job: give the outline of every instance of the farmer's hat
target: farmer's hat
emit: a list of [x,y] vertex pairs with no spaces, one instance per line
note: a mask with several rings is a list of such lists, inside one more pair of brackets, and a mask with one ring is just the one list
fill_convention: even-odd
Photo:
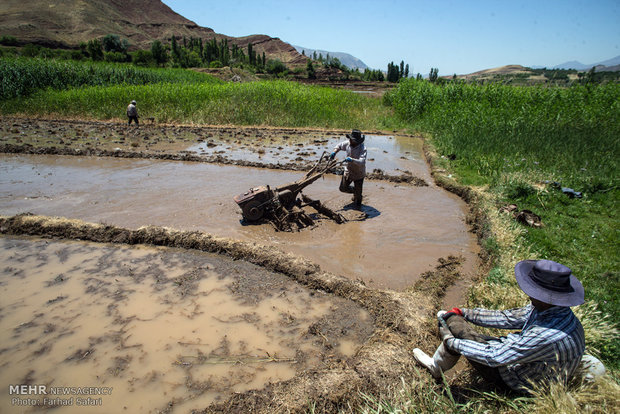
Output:
[[137,104],[135,100],[133,100],[132,99],[131,104],[136,105]]
[[355,142],[353,143],[359,144],[363,143],[365,139],[365,135],[362,135],[361,131],[356,129],[353,129],[351,133],[352,134],[346,134],[347,139],[348,138]]
[[515,273],[516,279],[521,289],[530,297],[551,305],[562,306],[576,306],[584,303],[584,288],[580,281],[571,273],[571,269],[563,265],[550,260],[525,260],[516,264],[515,269]]

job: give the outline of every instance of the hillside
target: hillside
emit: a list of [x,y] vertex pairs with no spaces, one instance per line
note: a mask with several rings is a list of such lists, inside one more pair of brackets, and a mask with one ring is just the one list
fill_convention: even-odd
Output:
[[250,41],[258,53],[265,53],[268,58],[276,58],[288,65],[303,65],[307,59],[297,52],[294,47],[277,38],[273,38],[266,35],[255,35],[237,38],[216,33],[210,28],[202,27],[178,14],[159,0],[88,0],[67,0],[60,2],[53,2],[42,0],[3,0],[0,10],[0,35],[14,36],[21,44],[34,43],[49,47],[75,48],[82,42],[112,34],[128,39],[133,48],[149,48],[154,40],[168,41],[172,36],[201,38],[206,41],[212,38],[224,39],[245,49]]
[[485,76],[486,75],[511,74],[521,73],[525,73],[529,72],[528,69],[520,65],[507,65],[505,66],[483,70],[466,75],[461,75],[466,79]]

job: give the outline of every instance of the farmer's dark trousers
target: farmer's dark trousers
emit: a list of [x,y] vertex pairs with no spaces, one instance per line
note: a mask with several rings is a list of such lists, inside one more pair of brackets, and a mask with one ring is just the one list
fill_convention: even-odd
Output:
[[[487,343],[488,341],[497,339],[497,338],[479,333],[474,329],[472,324],[468,323],[462,316],[457,315],[453,315],[448,318],[446,322],[455,338],[470,340],[481,343]],[[482,377],[488,381],[497,385],[501,388],[510,389],[504,382],[497,368],[493,368],[468,359],[470,363]]]
[[128,119],[129,117],[128,121],[128,125],[131,125],[133,119],[134,122],[135,120],[136,125],[139,125],[138,117],[136,116],[129,116]]
[[[362,196],[363,184],[364,178],[352,181],[345,177],[347,175],[343,175],[341,181],[339,189],[342,192],[347,193],[351,193],[354,195],[353,199],[355,206],[360,206],[362,201]],[[350,184],[353,183],[353,186]]]

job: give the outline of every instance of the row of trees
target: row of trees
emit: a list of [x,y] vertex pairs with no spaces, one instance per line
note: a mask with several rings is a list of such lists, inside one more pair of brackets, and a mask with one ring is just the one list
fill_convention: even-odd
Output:
[[[28,57],[59,58],[76,60],[89,59],[96,61],[121,62],[131,62],[140,66],[168,66],[185,68],[192,67],[216,67],[245,65],[260,71],[272,68],[281,69],[281,62],[268,62],[264,52],[260,54],[255,50],[253,44],[248,44],[247,51],[235,44],[230,44],[226,38],[219,41],[214,38],[205,42],[199,38],[178,38],[173,36],[167,45],[158,40],[153,42],[150,49],[129,52],[129,42],[125,39],[121,39],[118,35],[110,34],[100,39],[94,39],[81,43],[78,50],[54,50],[32,44],[28,44],[21,48],[20,55]],[[18,46],[18,40],[11,36],[1,36],[0,43],[5,46]]]
[[[29,43],[19,49],[20,42],[13,36],[0,36],[0,45],[8,46],[7,53],[29,57],[56,58],[80,60],[85,58],[97,61],[120,62],[131,62],[140,66],[168,66],[185,68],[192,67],[215,67],[232,66],[243,67],[260,73],[265,72],[279,75],[286,74],[289,70],[280,60],[267,60],[265,53],[259,54],[251,43],[244,49],[226,39],[218,40],[213,38],[205,42],[200,38],[171,37],[170,43],[165,44],[158,40],[153,42],[150,49],[129,52],[129,42],[117,35],[109,34],[100,39],[93,39],[80,45],[79,50],[50,49]],[[386,73],[380,70],[365,69],[363,73],[357,69],[350,69],[341,63],[339,59],[328,54],[324,57],[321,53],[315,51],[307,63],[305,71],[308,78],[313,79],[317,76],[316,65],[338,70],[338,74],[331,74],[329,79],[360,79],[366,81],[383,81],[396,82],[410,76],[410,67],[402,60],[399,65],[389,62]],[[575,70],[529,69],[533,72],[544,75],[549,82],[568,84],[575,81],[569,80],[569,75],[577,73],[577,82],[581,84],[590,84],[617,81],[620,77],[619,72],[596,72],[595,67],[586,72],[579,72]],[[431,68],[428,78],[430,82],[443,82],[438,73],[438,68]],[[295,73],[303,73],[305,69],[297,68]],[[423,76],[419,73],[415,77],[422,80]],[[515,76],[528,77],[527,73]],[[0,48],[0,57],[4,53]]]
[[405,64],[402,60],[399,65],[394,64],[394,62],[389,62],[387,69],[387,82],[398,82],[402,78],[409,78],[409,64]]
[[[246,51],[235,44],[230,44],[226,38],[219,41],[214,38],[204,42],[202,38],[171,37],[169,45],[157,40],[152,43],[150,50],[138,50],[130,53],[128,39],[122,39],[117,35],[109,34],[101,39],[93,39],[80,45],[80,51],[70,51],[70,58],[77,59],[89,58],[94,61],[131,62],[140,66],[168,66],[184,68],[201,67],[246,66],[260,72],[279,74],[287,71],[286,66],[278,60],[268,61],[264,52],[260,54],[256,52],[253,44],[249,43]],[[365,69],[363,73],[357,69],[349,69],[337,58],[314,51],[312,57],[308,59],[305,70],[308,78],[312,79],[316,78],[316,64],[341,71],[344,79],[355,78],[367,81],[381,81],[397,82],[401,79],[409,77],[409,65],[402,60],[398,66],[392,62],[388,63],[387,77],[382,70]],[[46,49],[32,45],[28,45],[23,48],[28,56],[36,56],[49,57]],[[17,39],[4,36],[0,40],[0,44],[9,45],[17,45]],[[436,69],[431,69],[430,79],[434,81],[438,78]],[[417,78],[423,77],[418,73]]]

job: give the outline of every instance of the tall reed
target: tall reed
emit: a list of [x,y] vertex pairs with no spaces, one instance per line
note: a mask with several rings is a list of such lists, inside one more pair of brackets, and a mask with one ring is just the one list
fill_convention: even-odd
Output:
[[400,83],[397,89],[385,99],[393,105],[398,114],[413,124],[415,128],[432,133],[437,148],[441,153],[457,158],[459,166],[478,172],[480,176],[496,179],[506,170],[543,170],[547,173],[557,173],[571,181],[590,181],[597,176],[596,183],[583,183],[610,188],[618,184],[617,165],[620,153],[620,85],[616,83],[596,86],[575,86],[568,88],[518,87],[493,84],[481,85],[458,83],[435,85],[425,81],[408,80]]

